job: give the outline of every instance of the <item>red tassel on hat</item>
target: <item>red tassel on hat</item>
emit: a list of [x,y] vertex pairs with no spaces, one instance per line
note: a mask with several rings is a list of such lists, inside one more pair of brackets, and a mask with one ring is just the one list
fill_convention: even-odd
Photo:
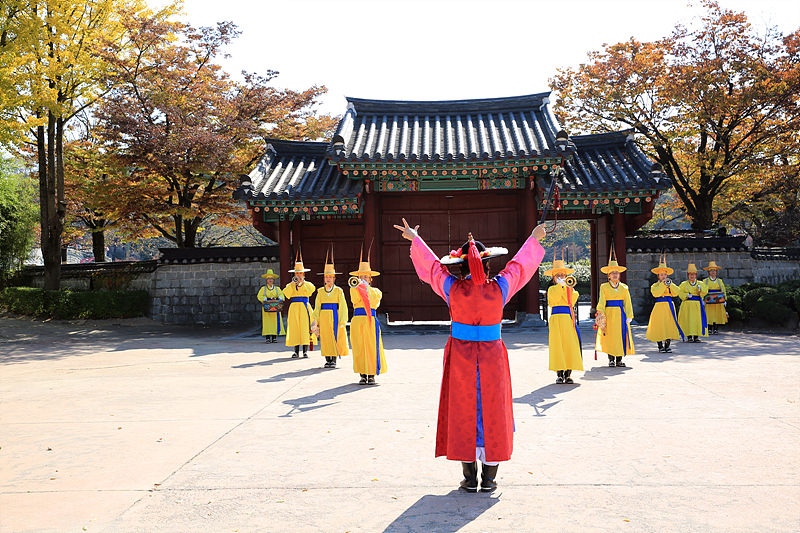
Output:
[[475,244],[474,240],[470,239],[468,257],[468,263],[472,281],[477,285],[482,285],[486,280],[485,271],[482,262],[480,253]]

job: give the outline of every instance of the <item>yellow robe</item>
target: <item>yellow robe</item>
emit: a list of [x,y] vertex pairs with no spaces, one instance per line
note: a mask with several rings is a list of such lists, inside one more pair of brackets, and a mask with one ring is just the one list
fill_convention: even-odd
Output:
[[701,305],[701,301],[688,301],[687,298],[691,295],[702,298],[708,293],[708,288],[702,281],[698,281],[693,286],[688,280],[681,283],[679,287],[679,296],[682,301],[678,315],[679,324],[685,336],[708,336],[708,331],[704,335],[702,326]]
[[[728,321],[727,315],[724,304],[707,304],[706,306],[707,320],[708,324],[726,324]],[[710,277],[703,281],[710,292],[713,289],[721,290],[722,294],[727,298],[726,288],[722,280],[717,277],[712,281]]]
[[[287,323],[286,346],[291,347],[301,345],[308,345],[314,340],[314,336],[310,332],[311,318],[313,313],[313,309],[310,303],[296,302],[290,304],[288,310]],[[309,297],[314,294],[315,289],[314,285],[306,281],[302,286],[298,287],[293,283],[288,284],[283,291],[284,296],[287,302],[292,298],[297,297]]]
[[[346,326],[348,319],[348,309],[343,289],[335,285],[329,294],[323,285],[317,291],[316,295],[314,316],[319,326],[320,356],[344,356],[349,355]],[[338,304],[338,310],[322,309],[322,304]],[[338,331],[334,333],[334,312],[338,319]]]
[[[378,334],[379,355],[376,355],[376,337],[377,317],[372,317],[371,321],[369,316],[358,316],[354,315],[351,321],[350,331],[353,355],[353,367],[355,374],[378,375],[378,361],[380,361],[380,374],[384,374],[388,369],[385,358],[382,336]],[[378,288],[367,287],[371,309],[377,309],[383,294]],[[350,295],[354,310],[366,308],[357,288],[350,288]]]
[[[668,339],[672,340],[681,338],[676,321],[669,303],[667,302],[656,302],[651,313],[646,335],[647,339],[654,342],[664,341]],[[651,293],[655,298],[666,297],[675,297],[679,296],[679,289],[673,284],[667,285],[659,281],[651,286]]]
[[[285,335],[286,330],[285,325],[285,319],[281,316],[281,312],[265,312],[262,305],[262,335]],[[268,286],[261,287],[257,296],[259,302],[263,302],[267,300],[284,300],[284,296],[281,290],[277,285],[273,285],[272,289],[269,289]]]
[[598,351],[617,357],[635,353],[630,326],[627,330],[627,346],[623,346],[622,308],[616,307],[607,307],[607,301],[622,301],[627,319],[633,318],[632,303],[627,285],[620,282],[615,290],[610,283],[602,284],[599,291],[599,299],[596,310],[603,312],[606,316],[606,331],[604,335],[599,328],[597,332],[597,340],[596,344]]
[[[581,349],[572,314],[559,314],[553,315],[551,312],[549,322],[549,369],[553,371],[564,370],[583,370],[582,355]],[[568,303],[567,296],[567,287],[556,284],[548,289],[548,307],[563,306],[573,307],[576,303],[579,295],[578,291],[573,290]]]

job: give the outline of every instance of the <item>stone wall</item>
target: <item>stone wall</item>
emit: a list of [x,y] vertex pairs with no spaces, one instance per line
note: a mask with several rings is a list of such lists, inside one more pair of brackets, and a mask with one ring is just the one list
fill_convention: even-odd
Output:
[[150,293],[152,297],[150,317],[160,322],[172,324],[259,324],[261,319],[261,308],[256,298],[259,288],[264,285],[264,279],[260,277],[270,268],[277,272],[279,268],[278,262],[231,262],[221,263],[169,264],[161,264],[155,273],[154,285]]
[[[792,279],[800,279],[800,260],[769,258],[753,258],[750,251],[738,250],[729,252],[716,251],[711,254],[702,252],[666,252],[666,264],[676,271],[669,277],[678,284],[686,279],[686,269],[691,259],[701,271],[698,277],[703,280],[707,277],[706,272],[702,270],[712,258],[721,268],[719,276],[727,286],[735,286],[753,282],[775,284]],[[638,323],[645,323],[652,304],[648,304],[650,286],[657,281],[657,276],[650,271],[659,264],[659,252],[640,253],[627,249],[627,284],[631,292],[635,316]]]

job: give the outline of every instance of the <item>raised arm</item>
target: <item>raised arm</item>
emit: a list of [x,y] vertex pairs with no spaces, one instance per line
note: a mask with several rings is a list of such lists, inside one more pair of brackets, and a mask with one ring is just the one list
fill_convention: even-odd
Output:
[[538,275],[538,268],[544,256],[544,251],[537,238],[537,230],[542,227],[537,227],[534,232],[526,241],[514,257],[498,275],[497,277],[502,277],[508,284],[508,289],[505,295],[505,304],[509,301],[514,294],[527,284],[534,275]]

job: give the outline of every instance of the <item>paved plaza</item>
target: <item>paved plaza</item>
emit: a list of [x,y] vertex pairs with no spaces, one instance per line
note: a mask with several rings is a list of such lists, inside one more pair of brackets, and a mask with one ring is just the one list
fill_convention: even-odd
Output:
[[408,329],[384,337],[389,368],[374,387],[358,386],[348,357],[335,370],[322,369],[323,359],[314,351],[308,359],[292,360],[288,349],[240,329],[180,329],[147,321],[55,323],[1,316],[0,321],[0,532],[45,532],[166,533],[289,532],[637,532],[800,532],[800,339],[797,334],[725,332],[700,344],[674,344],[674,354],[660,354],[644,337],[645,327],[635,328],[637,354],[627,357],[628,368],[609,368],[591,352],[592,329],[583,329],[585,372],[574,372],[575,385],[556,385],[548,367],[547,330],[504,330],[512,370],[516,432],[513,459],[499,467],[499,491],[488,495],[459,493],[460,464],[433,457],[442,354],[447,336],[433,327],[410,334]]

